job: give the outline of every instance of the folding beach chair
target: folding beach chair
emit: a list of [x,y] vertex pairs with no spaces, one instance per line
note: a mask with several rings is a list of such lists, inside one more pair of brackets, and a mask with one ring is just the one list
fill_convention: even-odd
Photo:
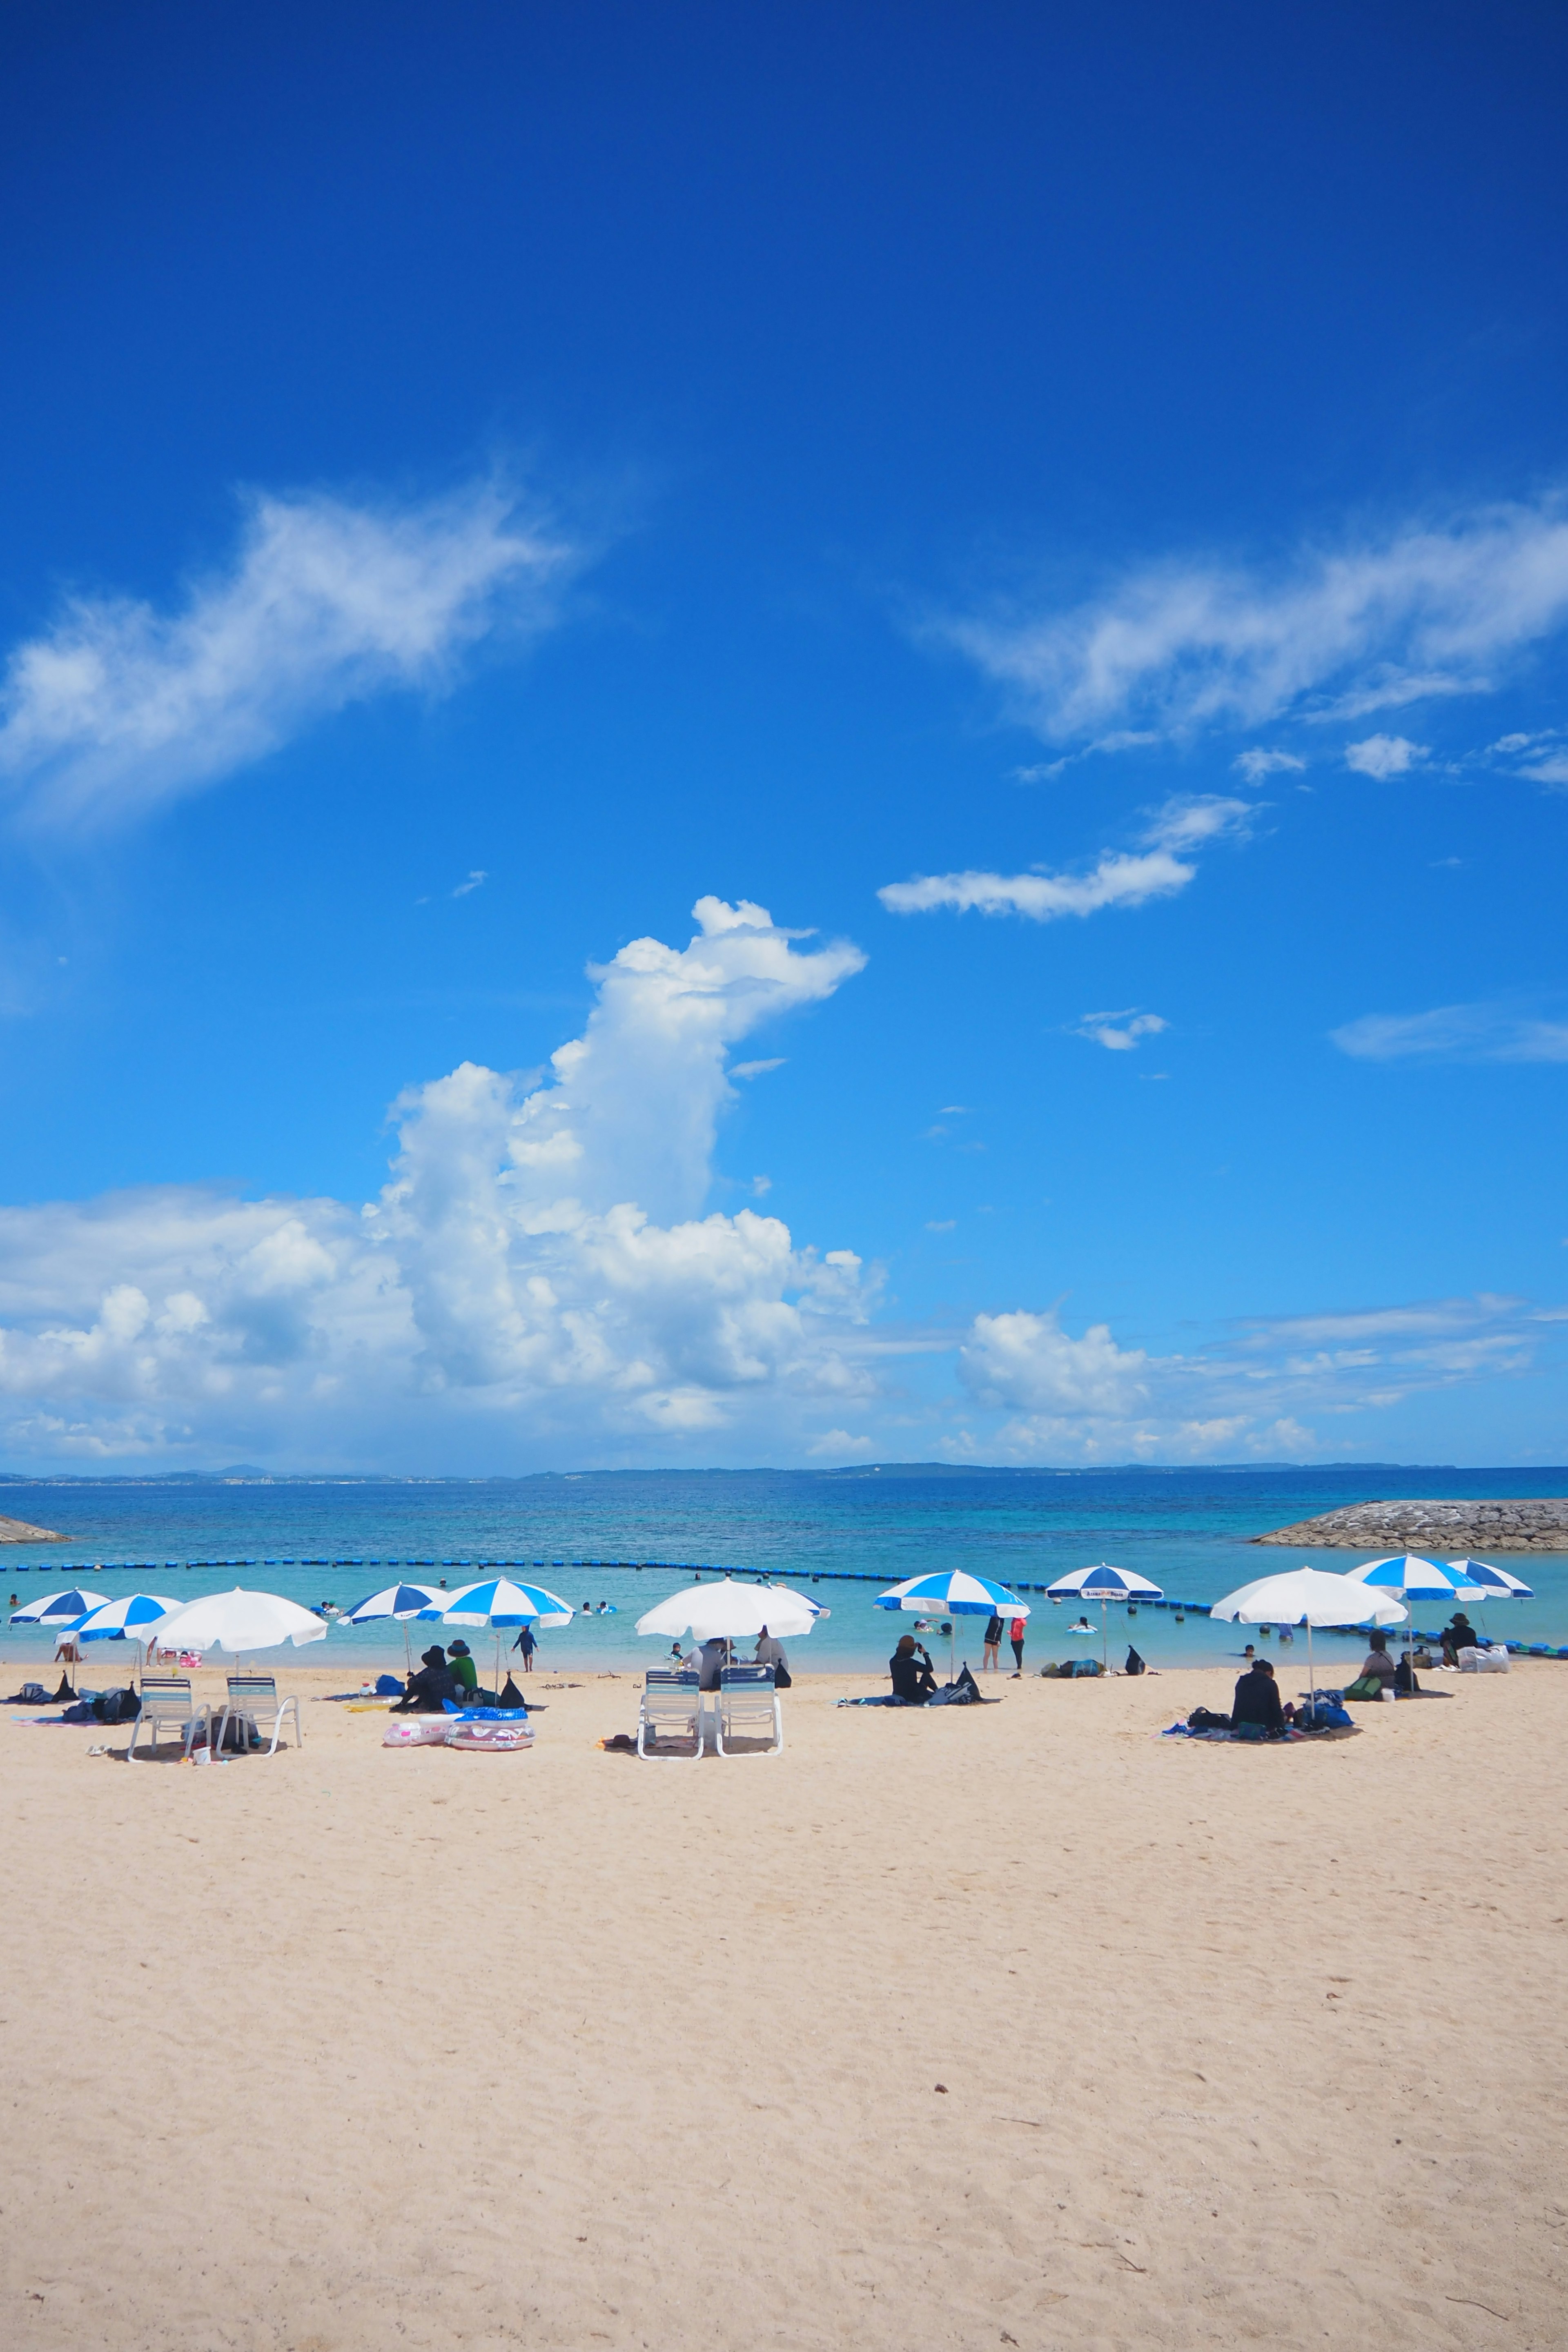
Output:
[[733,1744],[740,1739],[766,1743],[747,1752],[779,1754],[783,1747],[782,1706],[771,1665],[743,1664],[721,1670],[716,1745],[718,1753],[722,1757],[739,1752]]
[[647,1671],[640,1705],[637,1743],[637,1754],[658,1760],[700,1760],[703,1753],[704,1704],[698,1673],[654,1669]]
[[188,1758],[196,1730],[205,1727],[211,1740],[211,1709],[205,1704],[195,1704],[189,1677],[144,1675],[141,1677],[140,1711],[133,1725],[127,1757],[133,1757],[141,1732],[147,1728],[150,1747],[155,1748],[165,1725],[183,1734],[184,1754]]
[[222,1753],[226,1729],[231,1719],[256,1730],[258,1738],[265,1736],[265,1727],[269,1722],[271,1736],[268,1756],[276,1753],[285,1717],[292,1708],[297,1747],[303,1744],[298,1697],[290,1696],[279,1699],[274,1676],[231,1676],[227,1678],[227,1698],[221,1714],[213,1745],[216,1753]]

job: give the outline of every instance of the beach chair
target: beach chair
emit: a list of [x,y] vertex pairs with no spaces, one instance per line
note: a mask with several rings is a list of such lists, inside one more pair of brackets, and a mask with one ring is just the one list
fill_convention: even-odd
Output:
[[298,1697],[290,1696],[279,1699],[274,1676],[231,1676],[227,1678],[227,1696],[213,1741],[214,1752],[221,1755],[228,1723],[233,1719],[256,1730],[258,1738],[265,1736],[265,1726],[269,1722],[271,1736],[268,1755],[276,1754],[285,1717],[292,1708],[297,1747],[302,1745],[302,1731]]
[[747,1752],[777,1754],[783,1750],[782,1705],[770,1665],[744,1664],[721,1670],[716,1748],[721,1757],[736,1754],[735,1742],[742,1739],[766,1743]]
[[657,1760],[700,1760],[702,1757],[705,1711],[699,1674],[654,1668],[647,1672],[640,1706],[637,1740],[637,1754]]
[[167,1676],[143,1674],[141,1681],[140,1711],[133,1725],[126,1758],[133,1757],[140,1734],[145,1727],[149,1732],[149,1747],[155,1748],[165,1725],[183,1734],[184,1755],[188,1759],[196,1730],[205,1728],[210,1742],[212,1723],[210,1706],[195,1704],[189,1676]]

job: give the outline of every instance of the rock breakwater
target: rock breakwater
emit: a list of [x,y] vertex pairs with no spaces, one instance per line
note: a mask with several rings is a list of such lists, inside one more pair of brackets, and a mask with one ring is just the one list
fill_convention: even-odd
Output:
[[1568,1497],[1472,1501],[1417,1500],[1374,1501],[1351,1506],[1252,1538],[1253,1543],[1297,1548],[1334,1548],[1389,1553],[1411,1552],[1453,1558],[1511,1551],[1568,1552]]

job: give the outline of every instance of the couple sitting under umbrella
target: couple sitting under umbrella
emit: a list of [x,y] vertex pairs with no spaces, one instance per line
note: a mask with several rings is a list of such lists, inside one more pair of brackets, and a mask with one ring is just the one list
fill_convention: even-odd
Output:
[[458,1638],[445,1651],[434,1644],[422,1654],[421,1670],[407,1676],[404,1696],[395,1704],[394,1711],[441,1712],[447,1700],[460,1704],[478,1696],[478,1674],[467,1643]]

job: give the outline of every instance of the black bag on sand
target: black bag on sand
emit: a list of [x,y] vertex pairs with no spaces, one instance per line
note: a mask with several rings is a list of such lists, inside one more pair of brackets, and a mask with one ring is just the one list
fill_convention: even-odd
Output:
[[523,1694],[520,1691],[510,1673],[509,1672],[498,1703],[502,1708],[518,1708],[527,1706],[527,1702]]
[[1125,1674],[1129,1675],[1142,1675],[1147,1672],[1146,1663],[1135,1648],[1130,1645],[1127,1654],[1124,1669]]
[[67,1703],[75,1699],[76,1694],[66,1675],[63,1671],[60,1685],[53,1696],[52,1704]]
[[1187,1719],[1187,1727],[1194,1731],[1229,1729],[1233,1727],[1230,1715],[1213,1711],[1201,1705],[1192,1712]]
[[97,1720],[110,1725],[135,1720],[140,1715],[140,1699],[134,1692],[127,1688],[121,1688],[100,1694],[92,1703],[92,1711]]
[[781,1664],[775,1664],[773,1670],[773,1682],[776,1690],[784,1690],[793,1687],[793,1679],[788,1669]]

